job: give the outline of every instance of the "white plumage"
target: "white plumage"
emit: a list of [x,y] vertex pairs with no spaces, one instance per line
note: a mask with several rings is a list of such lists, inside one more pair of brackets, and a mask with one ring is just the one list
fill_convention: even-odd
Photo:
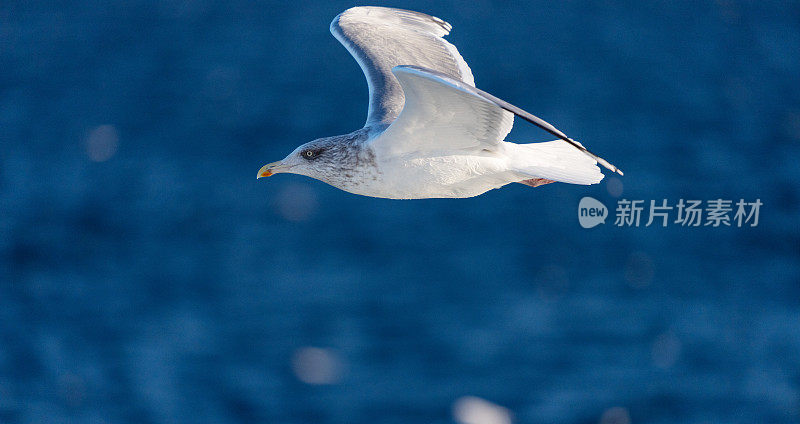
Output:
[[[291,172],[316,178],[347,191],[375,197],[396,198],[470,197],[512,182],[520,182],[533,186],[556,181],[578,184],[595,184],[604,178],[596,162],[621,174],[617,168],[591,153],[548,123],[475,87],[472,72],[455,47],[443,39],[452,27],[446,21],[417,12],[379,7],[356,7],[343,12],[331,22],[331,32],[357,60],[367,79],[370,99],[365,127],[347,135],[323,138],[302,145],[281,161],[266,165],[259,171],[259,177],[281,172]],[[512,127],[515,114],[561,138],[553,142],[520,145],[504,141]]]

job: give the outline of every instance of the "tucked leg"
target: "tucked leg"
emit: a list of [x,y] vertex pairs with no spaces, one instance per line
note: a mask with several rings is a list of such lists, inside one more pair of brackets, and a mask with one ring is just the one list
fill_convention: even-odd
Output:
[[522,180],[524,181],[519,181],[519,183],[530,186],[531,187],[536,187],[547,184],[555,182],[555,181],[547,179],[541,178],[532,178],[534,179]]

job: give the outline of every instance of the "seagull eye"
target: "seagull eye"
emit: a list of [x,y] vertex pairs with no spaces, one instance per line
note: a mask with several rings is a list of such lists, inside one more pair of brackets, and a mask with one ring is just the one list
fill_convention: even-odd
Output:
[[301,152],[301,156],[306,159],[314,159],[318,154],[318,152],[314,150],[305,150]]

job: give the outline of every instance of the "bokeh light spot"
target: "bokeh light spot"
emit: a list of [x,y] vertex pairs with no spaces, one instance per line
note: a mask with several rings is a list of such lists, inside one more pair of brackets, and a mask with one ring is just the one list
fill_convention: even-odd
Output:
[[651,351],[653,364],[658,367],[664,369],[669,368],[675,364],[681,354],[682,345],[679,339],[671,332],[667,332],[659,335],[653,342]]
[[289,184],[277,195],[277,212],[285,219],[290,221],[299,222],[308,220],[317,209],[317,196],[314,190],[306,184]]
[[90,159],[95,162],[103,162],[108,160],[116,154],[118,147],[118,136],[116,128],[112,125],[102,125],[92,129],[85,141],[85,145],[86,153]]
[[615,198],[619,198],[622,194],[624,189],[623,181],[619,178],[614,176],[609,176],[606,181],[606,188],[609,195]]
[[512,420],[511,414],[508,409],[483,399],[472,396],[467,396],[457,399],[453,406],[453,417],[459,424],[510,424]]
[[342,364],[338,356],[332,350],[313,347],[304,347],[295,352],[292,359],[292,368],[297,378],[301,381],[307,384],[318,385],[333,384],[339,381],[343,370]]
[[612,407],[603,412],[599,422],[601,424],[630,424],[631,422],[630,415],[627,409],[623,407]]

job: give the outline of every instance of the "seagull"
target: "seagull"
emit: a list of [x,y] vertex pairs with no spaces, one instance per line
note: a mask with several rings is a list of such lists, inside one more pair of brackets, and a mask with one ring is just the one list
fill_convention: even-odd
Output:
[[[588,185],[600,182],[604,177],[597,164],[622,175],[618,168],[592,153],[547,122],[513,105],[475,87],[472,71],[454,46],[443,38],[453,27],[443,20],[423,13],[399,9],[367,6],[350,8],[333,19],[329,29],[356,60],[366,77],[369,90],[369,107],[365,126],[348,134],[316,139],[298,147],[282,160],[265,165],[258,172],[257,179],[279,173],[292,173],[307,176],[354,194],[391,199],[464,198],[476,196],[511,183],[520,183],[533,187],[554,182]],[[518,144],[503,140],[511,130],[516,115],[559,138],[550,142]]]

